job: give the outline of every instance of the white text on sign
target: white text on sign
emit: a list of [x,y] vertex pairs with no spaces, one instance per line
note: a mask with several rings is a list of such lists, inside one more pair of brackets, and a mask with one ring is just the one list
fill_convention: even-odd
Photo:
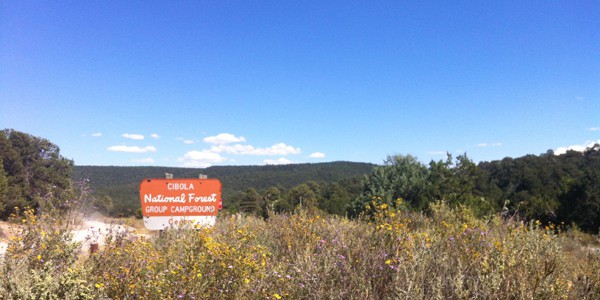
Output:
[[217,194],[214,193],[208,196],[197,196],[193,193],[186,194],[182,193],[181,195],[175,196],[165,196],[160,194],[154,196],[151,194],[144,194],[144,203],[199,203],[197,202],[206,203],[215,203],[218,201]]

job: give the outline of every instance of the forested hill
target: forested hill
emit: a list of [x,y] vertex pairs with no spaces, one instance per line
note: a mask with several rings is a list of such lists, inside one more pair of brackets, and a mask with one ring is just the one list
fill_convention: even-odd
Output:
[[347,162],[332,162],[328,163],[302,164],[255,166],[215,166],[203,169],[164,167],[128,167],[106,166],[74,166],[73,179],[77,181],[88,179],[92,187],[99,188],[115,185],[138,185],[143,178],[164,178],[165,173],[171,173],[176,178],[197,178],[199,174],[204,174],[211,178],[217,178],[222,182],[224,189],[242,191],[252,187],[259,190],[274,186],[281,187],[287,189],[307,181],[326,182],[336,182],[341,180],[364,175],[370,172],[375,165],[367,163]]
[[233,198],[237,198],[248,189],[264,190],[274,186],[282,190],[287,190],[308,181],[327,183],[335,183],[341,181],[353,179],[357,183],[366,174],[370,173],[375,166],[374,164],[353,162],[343,162],[279,165],[253,166],[215,166],[203,169],[189,168],[159,167],[129,167],[107,166],[75,166],[72,177],[76,181],[87,179],[96,196],[110,196],[116,206],[128,207],[139,204],[130,202],[139,202],[138,187],[143,178],[164,178],[166,173],[172,173],[174,178],[198,178],[198,174],[204,174],[211,178],[217,178],[222,182],[225,205]]

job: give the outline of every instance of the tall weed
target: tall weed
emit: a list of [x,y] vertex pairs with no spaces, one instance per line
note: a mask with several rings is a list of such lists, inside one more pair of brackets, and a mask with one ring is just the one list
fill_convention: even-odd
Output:
[[527,222],[503,219],[501,215],[478,219],[466,208],[451,208],[443,203],[432,204],[429,215],[404,211],[401,204],[391,207],[374,199],[370,206],[371,212],[364,220],[354,220],[326,215],[314,210],[302,210],[292,214],[271,214],[267,221],[251,216],[222,216],[213,228],[172,228],[146,237],[130,232],[121,232],[106,237],[106,244],[95,254],[80,253],[81,244],[71,242],[66,224],[27,211],[21,215],[22,231],[12,237],[0,273],[0,293],[3,299],[273,299],[595,299],[600,297],[600,254],[555,226],[543,226],[537,221]]

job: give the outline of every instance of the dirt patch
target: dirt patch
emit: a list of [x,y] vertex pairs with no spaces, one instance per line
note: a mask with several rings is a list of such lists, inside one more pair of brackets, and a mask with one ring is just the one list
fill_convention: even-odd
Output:
[[11,223],[4,221],[0,221],[0,242],[7,242],[10,237],[11,236],[16,235],[20,228],[19,225]]
[[2,258],[3,257],[5,252],[6,252],[8,240],[9,240],[10,236],[14,235],[16,233],[14,233],[17,229],[16,225],[4,221],[0,221],[0,258]]
[[[82,253],[88,252],[92,243],[102,246],[105,244],[105,240],[107,236],[127,235],[131,237],[138,236],[149,236],[153,233],[145,229],[142,220],[132,219],[118,219],[106,217],[99,214],[93,214],[89,216],[81,216],[73,220],[73,242],[82,242]],[[16,224],[3,221],[0,221],[0,257],[1,259],[6,251],[8,240],[12,236],[18,235],[21,227],[20,224]]]
[[7,234],[8,226],[4,223],[6,222],[0,222],[0,241],[3,241],[8,238],[8,232]]

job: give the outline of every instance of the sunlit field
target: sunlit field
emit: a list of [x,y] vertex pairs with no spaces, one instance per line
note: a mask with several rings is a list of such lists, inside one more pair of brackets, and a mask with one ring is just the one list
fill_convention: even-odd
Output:
[[105,232],[105,244],[96,252],[82,251],[81,242],[71,242],[73,225],[63,217],[37,216],[30,211],[22,212],[12,220],[16,235],[10,236],[1,270],[0,293],[4,299],[600,299],[600,254],[594,237],[567,229],[562,225],[543,225],[536,221],[526,222],[498,215],[484,219],[476,219],[467,209],[452,209],[441,203],[431,205],[429,215],[396,211],[374,198],[367,209],[370,213],[360,221],[320,214],[314,211],[300,210],[293,214],[271,214],[267,220],[243,215],[222,215],[214,228],[169,229],[158,234],[141,235],[134,231]]

